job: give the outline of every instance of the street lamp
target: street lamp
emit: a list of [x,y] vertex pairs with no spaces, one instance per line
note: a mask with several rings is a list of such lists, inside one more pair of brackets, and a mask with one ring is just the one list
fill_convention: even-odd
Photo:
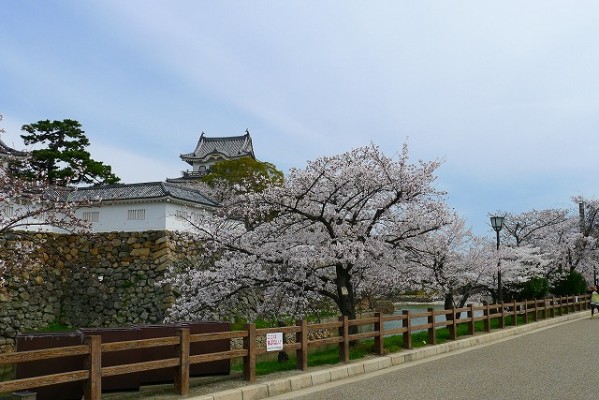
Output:
[[[497,251],[499,250],[500,242],[500,236],[499,234],[503,226],[504,216],[491,216],[490,219],[492,228],[496,231],[497,243]],[[502,289],[502,281],[501,276],[500,261],[498,257],[498,264],[497,266],[498,270],[497,275],[498,291],[498,295],[497,299],[499,304],[503,304]]]

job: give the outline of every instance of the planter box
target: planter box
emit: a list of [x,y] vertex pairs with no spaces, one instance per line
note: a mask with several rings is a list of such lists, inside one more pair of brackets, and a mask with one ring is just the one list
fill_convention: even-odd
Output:
[[[190,334],[230,331],[230,324],[221,322],[203,322],[189,321],[180,323],[169,324],[141,325],[137,327],[141,330],[141,338],[145,339],[170,336],[176,336],[179,328],[190,328]],[[190,370],[190,376],[200,376],[222,374],[230,374],[230,360],[221,360],[204,363],[191,365]],[[164,368],[156,370],[142,372],[141,381],[142,384],[153,384],[170,383],[174,382],[175,368]],[[192,343],[190,347],[190,355],[195,355],[221,351],[225,351],[230,349],[230,339]],[[176,346],[166,346],[161,348],[146,349],[142,355],[142,361],[151,361],[159,359],[174,358],[178,357]]]
[[[93,335],[100,335],[102,343],[108,343],[135,340],[140,339],[141,331],[135,327],[129,328],[82,328],[79,330],[84,336]],[[102,392],[113,391],[130,391],[139,390],[141,384],[140,379],[140,373],[136,373],[138,372],[102,378]],[[102,367],[137,363],[142,361],[142,350],[127,350],[107,353],[102,353]]]
[[[16,338],[16,352],[23,351],[46,349],[49,348],[73,346],[83,344],[83,334],[79,332],[51,332],[37,333],[18,334]],[[36,362],[18,363],[16,369],[16,379],[21,379],[72,371],[84,370],[85,356],[71,356],[61,358],[41,360]],[[30,389],[30,391],[37,393],[37,400],[80,400],[83,395],[83,382],[70,382]]]
[[[157,324],[153,325],[142,325],[138,326],[140,333],[139,339],[147,339],[172,336],[176,336],[179,325],[171,324]],[[174,382],[174,378],[176,370],[173,366],[172,368],[164,368],[140,372],[141,385],[154,384],[170,383]],[[160,347],[152,348],[142,350],[141,361],[152,361],[160,359],[178,358],[176,346],[164,346]]]
[[[190,372],[190,376],[195,376],[216,375],[221,374],[228,375],[230,372],[230,360],[220,360],[206,363],[196,364],[191,365]],[[181,323],[190,329],[190,334],[194,334],[220,332],[226,332],[231,331],[230,323],[222,322],[205,322],[190,321]],[[208,353],[226,351],[230,350],[230,339],[224,339],[205,342],[196,342],[191,344],[190,353],[192,355],[204,354]]]

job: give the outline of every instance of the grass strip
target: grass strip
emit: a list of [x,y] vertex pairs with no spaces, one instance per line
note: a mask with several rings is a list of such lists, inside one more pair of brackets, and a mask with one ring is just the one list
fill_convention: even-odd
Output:
[[[259,356],[256,366],[256,375],[260,376],[278,372],[296,370],[296,357],[294,352],[288,352],[288,361],[280,362],[276,359],[277,353],[272,353]],[[308,361],[308,367],[327,365],[335,365],[340,363],[338,346],[331,345],[324,348],[310,349]],[[350,360],[358,360],[370,355],[376,355],[374,345],[374,339],[365,339],[350,346]],[[403,350],[403,334],[383,338],[385,353],[394,353]],[[421,331],[412,334],[412,348],[420,348],[428,345],[428,331]],[[440,344],[451,341],[449,328],[444,327],[436,330],[436,342]],[[459,323],[457,327],[458,338],[468,336],[468,323]],[[241,371],[243,367],[241,360],[233,360],[232,370]],[[475,321],[475,332],[484,332],[484,321]],[[506,329],[513,326],[513,315],[506,315],[505,322]],[[499,319],[495,318],[491,320],[491,330],[499,329]],[[525,325],[523,316],[518,314],[517,325]],[[529,323],[534,322],[529,314]],[[563,313],[556,313],[556,317]]]

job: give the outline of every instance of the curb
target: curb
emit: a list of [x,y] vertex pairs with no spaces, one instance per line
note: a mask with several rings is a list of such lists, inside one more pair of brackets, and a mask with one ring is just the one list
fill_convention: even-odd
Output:
[[584,311],[499,330],[488,333],[479,333],[475,335],[433,346],[429,346],[418,349],[407,350],[366,360],[356,361],[340,366],[313,372],[301,372],[297,375],[258,384],[249,384],[243,387],[214,393],[186,398],[190,400],[258,400],[349,378],[358,375],[371,373],[413,361],[420,360],[447,353],[489,343],[557,325],[588,317],[591,311]]

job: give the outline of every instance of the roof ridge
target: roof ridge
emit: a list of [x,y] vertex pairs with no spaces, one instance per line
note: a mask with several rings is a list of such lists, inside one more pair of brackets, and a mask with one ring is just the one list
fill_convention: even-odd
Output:
[[234,139],[238,139],[247,138],[249,134],[243,134],[245,135],[228,136],[210,137],[201,136],[205,139],[203,140],[220,140],[227,139],[229,140]]
[[149,182],[145,182],[127,183],[117,183],[105,185],[99,184],[101,185],[92,185],[90,186],[78,187],[78,190],[91,190],[117,188],[122,188],[126,186],[151,186],[160,185],[163,181],[153,181]]
[[25,155],[28,153],[25,151],[18,150],[10,146],[3,141],[1,137],[0,138],[0,150],[4,150],[5,152],[0,151],[0,154],[18,155]]

